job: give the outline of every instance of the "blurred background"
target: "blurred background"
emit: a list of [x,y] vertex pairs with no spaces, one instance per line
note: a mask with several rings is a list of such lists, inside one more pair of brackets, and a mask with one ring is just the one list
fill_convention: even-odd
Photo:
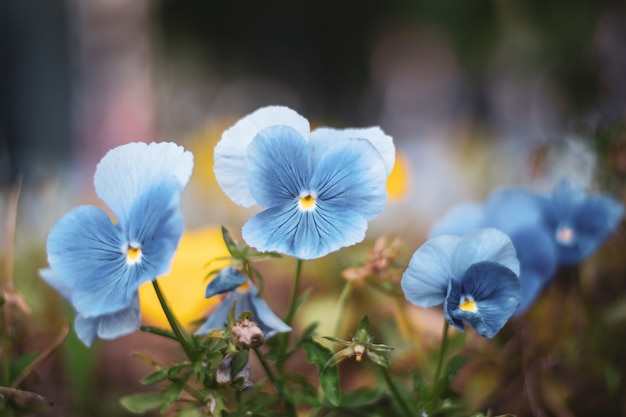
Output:
[[[622,200],[626,175],[626,6],[622,1],[562,0],[551,1],[359,0],[300,2],[281,0],[250,2],[238,0],[91,0],[3,0],[0,4],[0,214],[0,262],[5,279],[21,291],[32,310],[29,327],[34,332],[23,348],[48,344],[72,310],[39,280],[36,270],[46,266],[45,240],[51,225],[77,204],[99,204],[91,184],[96,165],[109,148],[132,141],[174,141],[195,152],[194,175],[183,201],[187,227],[191,230],[222,223],[237,231],[253,211],[238,208],[220,191],[212,175],[212,149],[223,131],[241,117],[264,105],[288,105],[310,120],[312,126],[359,127],[378,125],[396,141],[400,173],[388,206],[367,232],[369,243],[382,233],[400,237],[405,245],[404,261],[422,243],[429,225],[455,202],[482,198],[495,186],[519,184],[549,190],[563,175]],[[115,399],[121,393],[139,389],[129,366],[97,366],[123,357],[125,364],[139,362],[128,352],[152,348],[160,356],[164,348],[135,335],[85,349],[71,332],[58,354],[43,369],[38,389],[58,404],[50,415],[79,416],[124,415]],[[612,267],[609,304],[624,302],[623,264]],[[324,261],[338,271],[368,251],[364,246],[351,257]],[[16,223],[12,221],[11,202],[21,184]],[[526,415],[527,407],[505,404],[519,409],[501,410]],[[623,389],[622,374],[616,373],[613,387]],[[621,336],[615,349],[625,347]],[[138,364],[138,375],[148,372]]]

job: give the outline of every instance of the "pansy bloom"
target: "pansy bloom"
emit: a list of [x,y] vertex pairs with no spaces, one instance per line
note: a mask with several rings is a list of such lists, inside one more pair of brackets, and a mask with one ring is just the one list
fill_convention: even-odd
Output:
[[259,294],[255,286],[242,274],[233,267],[227,267],[220,271],[207,287],[205,296],[209,298],[219,294],[229,293],[226,297],[197,331],[196,334],[201,335],[208,334],[214,330],[221,329],[227,325],[229,315],[234,304],[235,306],[235,317],[239,317],[244,311],[250,311],[254,322],[258,325],[263,332],[266,340],[277,334],[291,331],[291,327],[285,323],[274,313],[266,302]]
[[273,106],[262,108],[243,118],[225,132],[215,149],[215,174],[220,186],[235,203],[248,207],[258,205],[263,209],[244,225],[242,235],[247,243],[261,251],[276,251],[302,259],[319,258],[342,247],[361,242],[365,236],[368,221],[376,217],[382,210],[386,201],[386,180],[394,165],[395,149],[391,138],[376,127],[361,129],[343,129],[320,128],[311,132],[308,121],[293,110],[285,107]]
[[444,235],[428,240],[413,255],[401,280],[401,285],[406,298],[413,304],[424,307],[429,307],[443,304],[445,317],[448,323],[460,330],[464,330],[464,322],[468,323],[482,336],[492,338],[503,326],[511,316],[520,302],[519,263],[511,240],[503,233],[495,229],[481,229],[460,237],[449,235]]
[[557,265],[557,250],[552,238],[551,232],[544,226],[541,220],[542,213],[536,199],[536,194],[524,188],[496,188],[487,198],[483,204],[470,202],[460,204],[452,208],[441,218],[433,224],[429,232],[430,238],[446,234],[461,236],[471,231],[488,227],[497,229],[505,233],[511,240],[515,248],[520,265],[520,272],[519,276],[521,288],[522,298],[515,314],[520,314],[527,310],[534,302],[543,289],[553,278]]
[[[80,206],[69,212],[54,225],[48,236],[47,249],[51,273],[42,274],[42,278],[69,300],[77,314],[77,320],[88,320],[92,323],[103,323],[102,319],[130,312],[128,320],[115,331],[104,332],[102,325],[88,328],[102,337],[113,338],[130,332],[139,327],[138,302],[138,289],[140,285],[168,272],[173,255],[183,232],[183,220],[179,205],[181,193],[190,178],[193,165],[193,156],[178,145],[171,143],[130,143],[109,151],[98,165],[94,178],[96,192],[115,217],[115,223],[103,209],[93,206]],[[88,341],[93,339],[86,329],[81,339]]]
[[538,196],[542,211],[544,224],[551,232],[558,246],[559,258],[560,263],[566,265],[575,265],[581,262],[596,251],[599,246],[616,230],[624,214],[624,209],[622,204],[610,197],[598,194],[594,195],[586,194],[583,189],[569,181],[563,179],[555,188],[551,196]]

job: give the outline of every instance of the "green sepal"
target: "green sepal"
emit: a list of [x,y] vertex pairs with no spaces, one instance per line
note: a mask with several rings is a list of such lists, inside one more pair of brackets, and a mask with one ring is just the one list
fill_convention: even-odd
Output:
[[381,367],[388,368],[390,365],[390,361],[388,357],[386,355],[382,354],[376,352],[371,350],[367,350],[366,353],[367,358],[378,365],[383,366]]

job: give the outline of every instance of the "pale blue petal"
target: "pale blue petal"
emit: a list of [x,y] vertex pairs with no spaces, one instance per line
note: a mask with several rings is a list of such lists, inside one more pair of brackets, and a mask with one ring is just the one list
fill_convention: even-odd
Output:
[[461,309],[456,295],[447,299],[443,310],[447,318],[453,319],[453,323],[458,324],[458,319],[467,322],[481,335],[491,339],[504,325],[509,319],[520,303],[521,296],[519,280],[517,274],[500,264],[488,261],[476,263],[470,266],[459,282],[460,286],[458,290],[462,297],[470,297],[476,303],[476,311],[468,311]]
[[443,217],[433,223],[428,233],[429,238],[445,235],[451,235],[462,236],[477,229],[484,227],[486,221],[482,205],[476,202],[466,202],[455,206],[446,212]]
[[97,336],[103,339],[114,339],[131,333],[140,328],[141,324],[141,316],[140,311],[139,300],[137,297],[129,307],[114,313],[88,318],[78,314],[75,320],[75,330],[78,337],[86,346],[90,346]]
[[232,308],[233,304],[236,300],[236,291],[233,291],[225,298],[221,302],[202,325],[196,330],[195,334],[200,335],[208,334],[213,330],[225,328],[228,323],[228,317]]
[[521,227],[525,227],[540,223],[542,218],[542,212],[535,194],[527,190],[520,188],[502,188],[494,191],[489,195],[484,204],[484,214],[487,226],[493,227],[508,234]]
[[180,146],[174,143],[165,142],[163,143],[131,143],[117,147],[109,151],[97,166],[94,178],[95,188],[99,197],[113,212],[120,223],[127,224],[127,219],[131,208],[136,198],[147,189],[166,178],[174,178],[179,184],[181,189],[185,187],[190,178],[193,167],[193,155]]
[[473,264],[484,261],[490,261],[498,263],[510,269],[518,276],[520,269],[515,249],[509,237],[501,231],[491,228],[487,228],[471,232],[462,237],[452,257],[452,262],[451,266],[453,275],[457,279],[464,275],[466,270]]
[[141,324],[141,316],[139,299],[137,294],[130,307],[120,311],[100,317],[98,327],[98,336],[103,339],[114,339],[124,335],[129,334],[140,328]]
[[139,244],[142,252],[141,262],[135,264],[136,268],[130,268],[133,272],[129,278],[129,295],[134,294],[141,284],[155,279],[159,276],[169,272],[174,254],[184,230],[184,221],[179,205],[180,196],[177,191],[177,185],[170,182],[163,182],[145,191],[136,201],[130,213],[130,223],[127,233],[128,242]]
[[201,335],[207,334],[214,330],[224,328],[228,322],[228,318],[234,302],[236,303],[235,312],[235,318],[237,318],[245,311],[251,311],[253,315],[253,321],[258,324],[265,335],[266,340],[278,333],[290,331],[291,327],[286,324],[277,316],[273,313],[268,305],[262,298],[258,296],[258,291],[251,282],[247,290],[236,290],[232,292],[224,299],[207,320],[195,333]]
[[316,162],[329,146],[342,139],[352,139],[359,138],[368,140],[377,150],[383,160],[387,176],[390,174],[394,166],[396,153],[392,138],[384,133],[379,127],[359,128],[337,129],[322,127],[314,130],[311,134],[310,144],[313,149],[314,158]]
[[264,333],[267,340],[278,333],[282,333],[292,331],[291,327],[284,322],[274,313],[262,297],[258,296],[258,291],[251,283],[249,289],[250,295],[250,309],[253,314],[253,321],[256,322]]
[[401,286],[407,300],[416,305],[424,307],[429,307],[441,304],[445,299],[449,282],[453,276],[450,266],[452,255],[461,238],[455,236],[445,235],[428,240],[414,253],[401,280]]
[[[47,248],[49,265],[59,281],[71,289],[73,307],[90,317],[116,311],[128,306],[131,300],[125,298],[123,281],[126,262],[123,249],[126,245],[126,241],[119,227],[112,224],[107,214],[101,209],[91,206],[81,206],[69,212],[54,225],[48,237]],[[112,289],[106,293],[100,293],[98,289],[104,283]],[[76,294],[83,293],[81,302],[76,303]]]
[[100,317],[96,317],[86,318],[78,314],[75,319],[74,326],[75,331],[79,339],[88,347],[92,345],[95,340],[97,336],[98,325]]
[[41,278],[56,291],[67,301],[71,301],[71,286],[67,283],[58,278],[56,274],[49,268],[45,268],[38,271]]
[[316,208],[309,212],[299,210],[296,203],[269,209],[255,215],[245,224],[242,230],[242,235],[247,244],[261,251],[275,251],[301,259],[313,259],[321,257],[342,247],[358,243],[364,239],[367,226],[367,221],[359,213],[339,207],[330,203],[319,201]]
[[311,175],[311,160],[310,151],[305,140],[296,130],[287,126],[274,126],[261,130],[248,147],[249,164],[248,171],[248,181],[251,195],[259,206],[266,208],[278,206],[290,201],[296,201],[300,194],[308,191],[308,186]]
[[247,279],[242,273],[230,266],[220,270],[207,286],[205,294],[206,299],[216,295],[235,290],[238,287],[245,283]]
[[384,165],[380,156],[373,146],[367,140],[359,139],[344,139],[329,147],[314,168],[314,172],[309,186],[317,195],[319,201],[330,202],[347,210],[355,211],[363,215],[367,220],[371,220],[381,212],[386,202],[386,177]]
[[520,265],[520,282],[522,294],[522,298],[520,305],[517,309],[515,314],[521,314],[534,303],[536,299],[545,286],[553,279],[557,266],[558,254],[554,239],[548,231],[537,225],[537,226],[521,228],[514,233],[510,235],[512,241],[515,247]]
[[249,166],[247,152],[247,148],[257,134],[262,130],[269,127],[279,125],[294,128],[307,142],[310,134],[310,127],[307,120],[294,111],[286,107],[278,106],[270,106],[261,108],[241,119],[234,125],[224,132],[220,141],[214,149],[214,170],[218,183],[226,194],[237,204],[247,207],[257,204],[255,200],[250,193],[248,182],[248,170]]

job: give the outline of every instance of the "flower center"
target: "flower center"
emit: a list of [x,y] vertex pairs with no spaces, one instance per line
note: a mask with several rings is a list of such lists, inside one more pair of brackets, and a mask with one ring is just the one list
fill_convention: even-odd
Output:
[[559,226],[556,231],[556,239],[559,244],[565,245],[569,245],[573,243],[575,237],[575,233],[573,229],[569,226]]
[[136,244],[129,244],[129,245],[126,252],[126,261],[127,265],[133,265],[141,261],[142,252],[140,247],[135,245]]
[[465,311],[472,312],[476,312],[478,309],[476,304],[474,300],[469,297],[464,296],[463,295],[460,303],[459,308]]
[[316,205],[316,199],[312,195],[308,194],[304,196],[299,198],[298,203],[300,210],[307,211],[311,211],[315,209]]

